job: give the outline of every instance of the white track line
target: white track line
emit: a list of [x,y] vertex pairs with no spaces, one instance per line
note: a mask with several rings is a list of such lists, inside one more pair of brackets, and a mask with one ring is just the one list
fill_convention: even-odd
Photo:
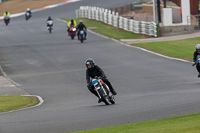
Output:
[[0,67],[0,71],[1,71],[3,75],[1,76],[5,77],[5,78],[16,86],[21,86],[21,85],[15,82],[7,76],[7,75],[3,70],[1,66]]

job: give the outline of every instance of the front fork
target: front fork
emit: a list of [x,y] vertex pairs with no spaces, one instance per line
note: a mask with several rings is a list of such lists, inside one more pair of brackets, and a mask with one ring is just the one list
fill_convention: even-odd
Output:
[[[97,93],[100,99],[102,98],[100,94],[99,93],[99,88],[100,90],[102,86],[102,88],[104,87],[101,85],[101,87],[99,87],[95,88],[95,90]],[[103,90],[103,93],[107,95],[107,93],[105,89],[101,89]]]

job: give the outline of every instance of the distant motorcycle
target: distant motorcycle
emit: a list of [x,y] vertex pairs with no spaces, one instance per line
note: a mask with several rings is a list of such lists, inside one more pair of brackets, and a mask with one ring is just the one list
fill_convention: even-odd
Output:
[[48,21],[47,22],[47,26],[48,24],[47,28],[49,31],[49,33],[52,33],[53,27],[53,22],[54,21],[50,20]]
[[6,26],[9,24],[10,20],[10,18],[6,16],[4,19],[4,24],[5,22]]
[[31,14],[28,12],[26,12],[25,15],[25,20],[27,21],[31,18]]
[[115,101],[114,96],[111,92],[109,88],[100,77],[94,77],[96,78],[92,79],[92,83],[94,86],[95,90],[97,93],[100,99],[107,105],[111,104],[115,104]]
[[79,37],[79,38],[81,42],[82,44],[85,38],[84,35],[85,30],[84,32],[84,30],[80,30]]
[[70,26],[69,29],[69,36],[70,34],[72,41],[76,35],[76,27],[74,26]]

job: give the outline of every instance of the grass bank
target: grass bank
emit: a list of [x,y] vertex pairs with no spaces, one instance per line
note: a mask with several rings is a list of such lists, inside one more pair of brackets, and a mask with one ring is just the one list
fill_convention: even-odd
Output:
[[72,133],[199,133],[200,131],[200,114],[192,114],[194,115],[180,116],[182,117],[169,118],[160,120],[156,120],[152,121],[138,123],[134,124],[130,124],[118,126],[109,127],[105,128],[101,128],[92,130],[81,131]]
[[130,45],[141,47],[160,54],[166,55],[172,57],[184,59],[190,61],[192,61],[193,57],[193,54],[195,50],[195,45],[199,43],[200,37],[198,37],[196,38],[187,39],[181,40],[172,41],[156,42],[144,43],[132,44]]
[[39,101],[37,97],[29,96],[0,96],[0,112],[5,112],[15,110],[24,108],[28,107],[33,106],[39,103]]
[[[115,27],[105,24],[104,23],[93,20],[82,18],[77,18],[75,19],[77,23],[78,24],[80,20],[83,20],[83,22],[86,26],[89,29],[95,32],[111,38],[118,39],[142,39],[147,38],[147,36],[140,34],[136,34],[132,32],[124,31],[126,30],[119,29]],[[68,21],[72,20],[70,18],[65,18],[64,20]]]

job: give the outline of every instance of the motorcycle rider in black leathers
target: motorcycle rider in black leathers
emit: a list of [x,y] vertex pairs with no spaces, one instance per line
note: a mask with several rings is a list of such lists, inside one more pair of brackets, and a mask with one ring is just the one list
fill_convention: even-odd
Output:
[[[53,19],[49,16],[46,22],[47,26],[47,27],[52,26],[53,28]],[[52,24],[50,26],[50,23],[52,20]]]
[[198,60],[200,57],[200,44],[197,44],[195,47],[196,49],[193,56],[193,62],[194,62],[193,66],[196,65],[196,68],[199,74],[198,73],[198,77],[200,77],[200,62],[199,64]]
[[77,27],[77,31],[78,41],[80,39],[79,36],[81,30],[85,31],[84,32],[84,37],[85,35],[84,39],[86,40],[86,38],[87,32],[86,34],[87,29],[85,25],[84,25],[82,20],[81,19]]
[[26,14],[28,13],[30,15],[29,18],[32,17],[32,13],[30,9],[31,8],[27,8],[25,15]]
[[87,86],[91,93],[92,93],[99,98],[99,101],[98,101],[100,104],[101,100],[98,95],[96,91],[95,92],[94,87],[91,82],[91,78],[95,78],[97,75],[97,77],[101,77],[102,79],[108,86],[109,87],[112,94],[114,95],[118,94],[116,92],[107,78],[103,70],[97,65],[95,65],[94,60],[92,58],[88,58],[85,63],[85,64],[87,68],[86,72],[86,76]]

